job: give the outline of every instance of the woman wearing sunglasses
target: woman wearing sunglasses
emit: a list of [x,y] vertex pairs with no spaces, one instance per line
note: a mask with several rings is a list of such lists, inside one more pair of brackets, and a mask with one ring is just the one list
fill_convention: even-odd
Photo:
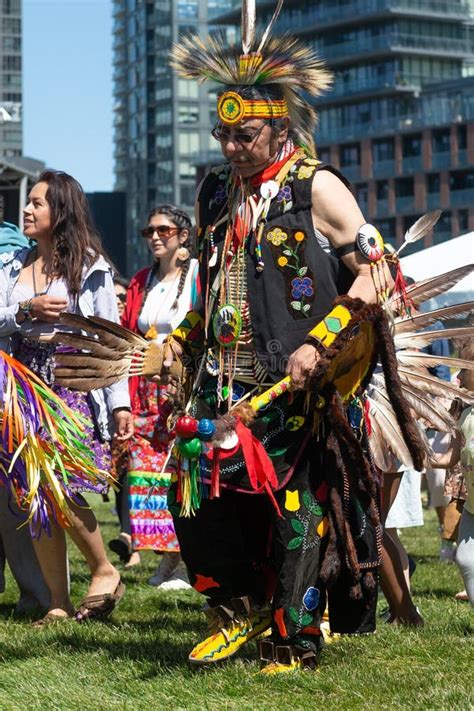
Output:
[[[166,496],[171,477],[164,471],[170,444],[167,422],[171,409],[164,390],[158,383],[142,378],[130,378],[130,391],[136,432],[130,443],[129,488],[131,536],[122,532],[113,545],[117,551],[116,541],[121,541],[124,554],[147,549],[163,554],[159,567],[149,583],[167,590],[189,587],[186,571],[181,559],[171,515],[167,509]],[[146,241],[152,257],[152,265],[138,272],[132,279],[128,289],[123,324],[148,338],[163,342],[190,309],[195,308],[200,299],[198,288],[198,262],[190,255],[191,220],[184,211],[173,205],[162,205],[150,211],[147,226],[140,232]],[[148,495],[150,487],[154,487],[151,496]]]

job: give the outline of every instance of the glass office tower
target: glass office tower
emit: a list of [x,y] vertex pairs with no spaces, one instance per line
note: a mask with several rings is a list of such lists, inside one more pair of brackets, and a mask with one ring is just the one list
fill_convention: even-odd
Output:
[[8,158],[22,155],[22,63],[21,0],[1,0],[0,5],[0,157]]
[[200,87],[196,82],[179,79],[168,65],[171,46],[184,31],[196,31],[206,36],[214,14],[220,14],[231,6],[228,0],[113,0],[114,70],[114,101],[115,189],[127,193],[127,260],[130,273],[142,266],[147,258],[145,245],[138,235],[150,208],[161,203],[175,202],[192,213],[196,182],[196,168],[192,158],[198,153],[209,150],[211,125],[210,104],[207,87]]

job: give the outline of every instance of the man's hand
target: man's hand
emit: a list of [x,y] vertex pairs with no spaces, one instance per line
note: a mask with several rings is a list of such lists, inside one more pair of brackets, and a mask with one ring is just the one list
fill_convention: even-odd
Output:
[[174,360],[181,358],[183,352],[183,348],[178,342],[171,338],[164,345],[163,363],[159,383],[162,385],[167,386],[166,388],[165,397],[168,397],[172,399],[176,396],[179,384],[176,379],[171,377],[170,370]]
[[134,432],[133,416],[129,409],[123,408],[118,408],[113,410],[113,415],[116,426],[116,431],[114,435],[114,439],[120,442],[123,442],[130,439]]
[[286,371],[286,374],[291,376],[292,380],[292,389],[298,390],[302,390],[306,388],[308,381],[314,374],[317,364],[320,359],[320,355],[315,345],[305,343],[291,354]]

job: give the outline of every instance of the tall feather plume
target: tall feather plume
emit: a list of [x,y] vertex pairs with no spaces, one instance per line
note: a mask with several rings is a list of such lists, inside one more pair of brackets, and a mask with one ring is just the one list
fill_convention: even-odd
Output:
[[254,49],[254,45],[256,26],[256,5],[255,0],[242,0],[241,26],[242,46],[242,50],[244,54],[249,54]]
[[281,11],[283,4],[284,0],[278,0],[276,8],[270,21],[262,35],[259,46],[257,50],[258,53],[262,52],[266,41],[269,36],[272,29]]
[[318,95],[330,86],[333,76],[321,60],[311,48],[304,45],[297,39],[286,34],[278,38],[274,37],[269,39],[265,47],[265,55],[261,63],[252,65],[246,74],[242,76],[240,65],[241,49],[236,45],[224,46],[222,36],[209,36],[205,41],[197,35],[187,35],[180,39],[180,43],[174,45],[171,54],[170,64],[181,77],[203,81],[210,80],[226,85],[259,85],[275,83],[298,87],[314,96]]
[[429,230],[433,228],[439,219],[442,213],[442,210],[436,210],[420,217],[406,232],[404,236],[404,240],[402,244],[396,252],[394,256],[399,256],[401,252],[407,245],[415,242],[424,237]]

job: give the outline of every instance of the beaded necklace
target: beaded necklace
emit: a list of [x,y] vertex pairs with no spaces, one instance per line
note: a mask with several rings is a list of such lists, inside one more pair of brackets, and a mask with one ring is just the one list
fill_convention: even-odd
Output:
[[[159,269],[159,261],[155,261],[147,276],[141,307],[138,319],[139,319],[143,311],[145,304],[150,292],[155,278]],[[190,267],[190,259],[187,259],[184,265],[180,269],[179,275],[180,279],[178,286],[177,293],[173,308],[177,308],[179,300],[184,288],[186,277]],[[170,281],[170,286],[166,295],[170,292],[172,287],[176,282],[178,276],[176,276],[174,280]],[[163,300],[163,304],[166,302],[166,296]],[[150,325],[150,330],[154,327]],[[158,313],[161,311],[161,306],[160,309]]]
[[[246,268],[246,254],[250,239],[255,238],[256,271],[262,272],[264,268],[261,246],[261,241],[273,199],[277,196],[281,183],[297,160],[305,154],[301,151],[297,150],[278,171],[274,180],[267,180],[260,185],[258,199],[251,181],[242,181],[236,175],[231,173],[230,189],[228,193],[228,221],[221,258],[219,277],[219,304],[212,320],[214,334],[218,347],[217,367],[218,373],[217,395],[219,404],[224,401],[225,395],[223,385],[224,373],[228,374],[228,407],[232,405],[232,386],[238,362],[239,339],[242,329],[242,312],[246,302],[247,295],[246,280],[243,272]],[[238,270],[234,282],[236,289],[233,294],[230,284],[230,275],[233,268]]]

